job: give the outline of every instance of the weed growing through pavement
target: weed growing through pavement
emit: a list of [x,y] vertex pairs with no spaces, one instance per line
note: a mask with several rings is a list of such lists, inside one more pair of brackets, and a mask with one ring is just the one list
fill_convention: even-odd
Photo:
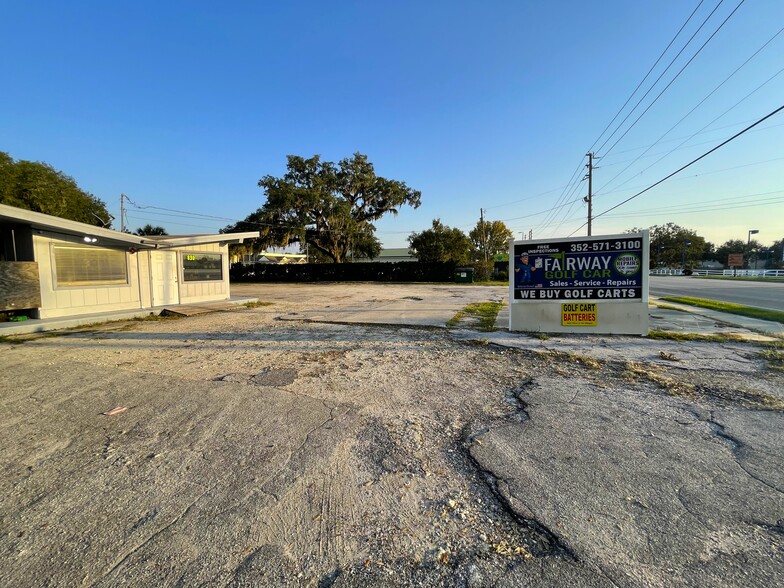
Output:
[[479,331],[490,332],[495,330],[496,317],[503,306],[503,302],[483,302],[470,304],[461,310],[451,319],[446,324],[447,327],[455,327],[467,316],[477,317],[479,321]]
[[679,341],[680,342],[686,341],[707,342],[742,342],[746,340],[742,335],[730,333],[724,334],[707,334],[685,333],[666,331],[661,331],[653,330],[648,333],[648,339]]
[[782,345],[774,344],[766,347],[766,348],[759,352],[759,356],[764,360],[768,369],[781,372],[784,372],[784,349],[782,349]]
[[272,302],[262,301],[251,301],[249,302],[243,303],[243,306],[249,309],[270,306],[276,304]]

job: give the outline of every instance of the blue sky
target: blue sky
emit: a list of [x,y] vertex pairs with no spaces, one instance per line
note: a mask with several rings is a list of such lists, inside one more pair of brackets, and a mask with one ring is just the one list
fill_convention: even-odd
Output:
[[[403,181],[422,192],[422,206],[379,221],[377,234],[386,248],[406,246],[409,233],[428,228],[434,218],[468,232],[484,207],[487,219],[502,220],[517,234],[531,230],[535,239],[584,234],[586,184],[571,182],[584,174],[585,153],[592,148],[600,155],[594,177],[594,214],[600,214],[682,166],[784,104],[784,32],[784,1],[746,0],[624,138],[610,148],[740,2],[725,0],[618,132],[595,142],[695,8],[700,0],[607,0],[590,5],[570,0],[547,2],[467,1],[323,2],[191,2],[4,2],[0,24],[4,84],[0,96],[0,148],[16,159],[42,160],[74,177],[81,187],[104,200],[118,220],[121,192],[141,208],[129,207],[128,226],[163,225],[171,233],[213,232],[230,221],[192,217],[151,207],[240,220],[264,203],[258,180],[265,175],[283,175],[288,153],[337,161],[358,151],[368,155],[379,175]],[[717,243],[745,238],[752,227],[763,245],[784,238],[784,110],[679,175],[593,222],[594,236],[673,221]],[[720,1],[705,0],[616,123],[620,122]],[[769,40],[769,44],[730,78],[726,79]],[[696,106],[682,123],[664,134]]]

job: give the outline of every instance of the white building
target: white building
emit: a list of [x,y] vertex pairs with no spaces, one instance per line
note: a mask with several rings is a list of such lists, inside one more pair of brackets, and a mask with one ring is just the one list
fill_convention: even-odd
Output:
[[138,310],[169,305],[225,300],[230,298],[228,245],[260,236],[257,232],[210,235],[161,236],[137,236],[0,204],[0,311],[22,311],[31,318],[49,318],[125,310]]

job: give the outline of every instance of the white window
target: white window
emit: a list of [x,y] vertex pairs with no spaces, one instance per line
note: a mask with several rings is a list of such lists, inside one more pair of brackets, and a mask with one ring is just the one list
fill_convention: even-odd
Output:
[[128,283],[128,274],[126,256],[125,251],[93,247],[65,246],[53,245],[55,276],[56,286],[80,286],[119,285]]

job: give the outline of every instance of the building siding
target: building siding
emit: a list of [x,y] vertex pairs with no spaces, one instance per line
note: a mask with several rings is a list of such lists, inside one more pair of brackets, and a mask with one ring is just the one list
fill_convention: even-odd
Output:
[[138,274],[133,263],[128,263],[129,254],[125,253],[128,270],[128,284],[105,286],[84,286],[70,287],[56,286],[55,269],[52,262],[52,245],[82,245],[77,239],[56,238],[46,233],[38,235],[33,235],[33,246],[40,270],[39,274],[42,306],[39,312],[39,318],[48,318],[121,310],[129,310],[141,308],[139,298]]
[[[52,318],[83,314],[152,308],[152,287],[150,251],[141,251],[134,254],[125,251],[128,283],[120,285],[74,286],[56,286],[55,268],[53,264],[53,245],[84,245],[76,238],[71,239],[45,233],[33,235],[33,246],[36,260],[39,265],[39,277],[41,292],[41,306],[37,318]],[[228,248],[226,244],[214,243],[166,249],[177,253],[176,270],[180,304],[187,304],[211,301],[226,300],[230,298]],[[183,282],[183,255],[188,253],[218,253],[222,255],[222,281]]]

